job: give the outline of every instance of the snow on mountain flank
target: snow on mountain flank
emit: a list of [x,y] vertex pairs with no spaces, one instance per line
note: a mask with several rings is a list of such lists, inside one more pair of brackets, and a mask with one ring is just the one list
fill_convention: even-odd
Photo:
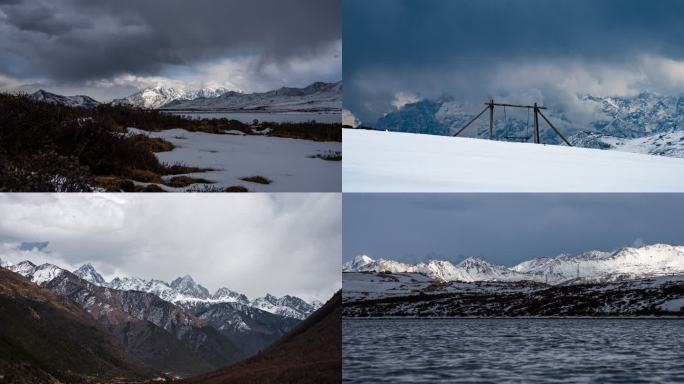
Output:
[[[188,307],[200,304],[208,304],[233,303],[258,309],[275,314],[302,320],[319,308],[322,304],[317,301],[309,303],[295,296],[286,295],[279,298],[269,294],[264,297],[251,300],[244,294],[222,287],[212,294],[209,290],[198,283],[189,275],[176,278],[170,283],[161,280],[132,277],[118,277],[107,283],[102,276],[89,262],[74,271],[74,275],[93,284],[103,287],[123,291],[139,291],[153,294],[161,299],[184,307]],[[48,263],[37,266],[33,263],[27,260],[14,265],[7,265],[6,268],[27,278],[39,285],[44,285],[68,271]]]
[[251,306],[265,311],[283,316],[301,319],[305,318],[316,309],[312,304],[307,303],[301,299],[293,296],[287,295],[280,298],[267,294],[266,296],[253,300]]
[[24,261],[8,268],[11,271],[18,273],[34,282],[35,284],[40,285],[47,283],[61,275],[65,270],[51,264],[47,263],[37,266],[29,261]]
[[585,148],[496,141],[466,138],[350,129],[342,129],[345,157],[342,166],[344,192],[448,192],[452,191],[473,192],[481,191],[496,192],[684,192],[684,178],[678,176],[684,174],[684,159]]
[[60,104],[72,107],[93,108],[97,106],[100,103],[88,96],[83,95],[67,96],[60,95],[48,92],[41,89],[28,96],[33,100],[55,104]]
[[276,90],[260,93],[245,93],[233,91],[225,88],[204,88],[196,90],[186,90],[177,88],[157,87],[147,88],[121,99],[115,99],[112,103],[116,105],[129,105],[134,107],[150,109],[209,111],[247,111],[245,110],[269,112],[306,111],[341,111],[342,82],[331,83],[316,82],[306,87],[302,88],[283,87]]
[[170,286],[180,293],[186,296],[202,299],[208,299],[210,295],[209,291],[204,287],[194,281],[191,276],[186,274],[185,276],[178,278],[171,282]]
[[112,100],[112,104],[117,105],[127,105],[140,108],[153,109],[159,108],[171,102],[178,100],[192,100],[198,98],[212,98],[217,97],[231,90],[222,87],[214,88],[205,88],[194,90],[187,90],[168,87],[157,86],[144,89],[124,98]]
[[240,111],[284,112],[293,111],[341,111],[342,97],[342,82],[332,83],[315,82],[304,88],[283,87],[276,90],[260,93],[252,93],[226,92],[215,97],[179,98],[163,105],[163,109],[170,110]]
[[[554,257],[539,258],[526,261],[512,267],[498,266],[477,258],[469,258],[455,265],[448,261],[434,260],[413,265],[389,260],[374,260],[367,256],[358,257],[353,261],[342,266],[344,272],[380,272],[403,273],[421,273],[435,280],[468,282],[485,281],[533,281],[553,284],[616,281],[670,275],[684,275],[684,246],[676,246],[661,244],[654,244],[636,248],[626,247],[612,252],[590,251],[575,255],[562,254]],[[384,266],[390,267],[384,270]]]
[[83,265],[79,268],[72,272],[77,276],[91,283],[101,286],[106,286],[107,284],[105,280],[95,269],[91,264],[88,263]]

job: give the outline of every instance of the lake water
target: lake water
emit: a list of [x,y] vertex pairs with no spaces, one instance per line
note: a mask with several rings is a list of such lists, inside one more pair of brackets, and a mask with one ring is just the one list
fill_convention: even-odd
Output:
[[312,113],[290,112],[273,113],[259,112],[232,112],[228,113],[220,112],[174,112],[172,113],[199,119],[206,118],[213,119],[224,118],[237,120],[246,123],[252,123],[255,119],[264,122],[305,122],[313,120],[323,123],[341,123],[341,113]]
[[381,320],[345,320],[343,322],[343,383],[431,383],[448,382],[471,383],[684,383],[684,321],[680,320],[516,319]]

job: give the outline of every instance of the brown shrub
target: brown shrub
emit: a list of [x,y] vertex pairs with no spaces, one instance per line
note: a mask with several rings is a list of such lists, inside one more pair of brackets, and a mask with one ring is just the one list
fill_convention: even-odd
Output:
[[264,177],[260,176],[249,176],[251,177],[247,177],[240,179],[244,181],[251,182],[261,184],[270,184],[272,181]]
[[186,187],[193,184],[210,184],[214,182],[205,179],[199,178],[195,178],[187,176],[177,176],[173,177],[165,182],[166,185],[176,188],[181,188]]
[[242,186],[230,186],[232,187],[228,187],[223,191],[228,192],[248,192],[248,189]]

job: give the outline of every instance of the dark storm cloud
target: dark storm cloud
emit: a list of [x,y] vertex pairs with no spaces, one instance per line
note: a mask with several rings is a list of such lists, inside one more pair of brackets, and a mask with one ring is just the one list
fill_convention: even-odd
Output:
[[0,71],[17,77],[47,78],[57,81],[75,81],[106,78],[126,73],[141,75],[155,74],[167,65],[187,65],[210,60],[243,55],[256,55],[262,64],[315,54],[340,38],[340,0],[228,0],[216,1],[148,0],[142,1],[40,0],[36,1],[0,1],[0,44],[5,58],[0,60]]
[[343,199],[343,248],[344,262],[365,253],[374,258],[388,258],[410,262],[415,262],[429,258],[446,259],[456,262],[468,256],[478,256],[495,263],[510,265],[532,258],[557,255],[562,252],[577,253],[593,249],[606,250],[643,243],[666,243],[684,245],[684,196],[680,194],[344,194]]
[[[372,110],[386,108],[395,91],[410,91],[430,97],[445,93],[481,100],[488,93],[505,91],[506,84],[497,86],[495,82],[530,80],[530,87],[541,87],[542,93],[549,90],[532,81],[531,77],[561,77],[570,64],[576,63],[600,81],[606,74],[599,73],[603,67],[639,72],[643,63],[639,62],[645,55],[680,60],[684,57],[684,2],[672,0],[649,2],[634,0],[581,0],[571,1],[549,0],[492,0],[470,1],[428,0],[380,0],[376,1],[348,0],[343,5],[345,105],[363,118],[375,117]],[[502,79],[501,73],[520,76],[515,70],[526,65],[532,70],[523,74],[531,79]],[[560,74],[547,74],[547,67],[560,68]],[[570,78],[575,67],[565,73]]]

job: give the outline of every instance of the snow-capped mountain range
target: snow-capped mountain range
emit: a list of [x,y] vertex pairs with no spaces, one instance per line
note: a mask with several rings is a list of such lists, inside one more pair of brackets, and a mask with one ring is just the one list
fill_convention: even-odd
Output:
[[223,111],[259,111],[272,112],[295,111],[309,112],[328,111],[341,111],[342,89],[342,81],[333,83],[316,82],[303,88],[282,87],[278,89],[261,93],[226,92],[215,97],[179,98],[160,107],[166,110],[200,110]]
[[526,261],[512,267],[495,265],[481,259],[471,257],[455,265],[448,261],[434,260],[413,265],[385,259],[375,260],[365,255],[356,257],[353,261],[343,264],[343,272],[361,272],[422,273],[435,280],[471,282],[482,281],[532,281],[553,284],[610,281],[625,280],[665,275],[684,275],[684,246],[675,246],[663,244],[655,244],[638,247],[625,247],[612,252],[590,251],[575,255],[562,254],[554,257],[545,257]]
[[60,104],[72,107],[93,108],[100,104],[97,100],[85,95],[65,96],[48,92],[41,89],[28,96],[35,101],[46,102],[54,104]]
[[[270,313],[302,320],[321,306],[321,302],[315,301],[308,303],[297,297],[288,295],[278,298],[270,294],[250,301],[247,296],[224,287],[212,294],[203,286],[195,282],[191,276],[187,275],[179,277],[170,283],[154,279],[145,279],[132,277],[114,278],[111,282],[107,282],[96,270],[91,264],[85,264],[72,272],[79,278],[98,286],[124,291],[138,291],[152,294],[163,300],[183,307],[187,307],[200,303],[212,304],[229,303],[237,303],[256,308]],[[27,277],[36,284],[40,285],[50,281],[61,275],[66,270],[51,264],[36,265],[29,261],[24,261],[14,265],[7,266],[7,269]]]
[[[166,87],[159,86],[146,88],[123,98],[112,100],[111,105],[125,105],[138,108],[149,109],[210,111],[249,111],[272,112],[341,112],[342,96],[342,81],[333,83],[315,82],[303,88],[284,87],[266,92],[252,93],[245,93],[222,87],[211,87],[188,90],[180,88]],[[88,96],[81,95],[73,96],[64,96],[40,90],[30,95],[33,100],[60,104],[76,107],[92,108],[101,104]]]
[[[545,113],[570,141],[573,145],[677,157],[684,156],[684,144],[681,140],[684,129],[684,96],[664,96],[648,92],[644,92],[632,97],[603,97],[591,95],[578,95],[577,103],[587,111],[591,111],[592,117],[589,123],[579,122],[571,114],[561,110],[555,110],[551,105]],[[450,97],[446,96],[435,100],[423,99],[406,105],[379,118],[373,127],[383,130],[441,135],[451,135],[471,119],[481,106],[468,106]],[[503,114],[503,109],[499,108],[495,113],[494,134],[496,140],[531,141],[532,119],[525,113],[509,109],[507,114]],[[466,136],[488,137],[488,120],[485,115],[462,134]],[[562,141],[541,121],[541,139],[543,143],[558,144]]]
[[123,98],[113,100],[111,104],[118,105],[128,105],[140,108],[152,109],[156,109],[176,100],[193,100],[199,98],[215,98],[231,90],[221,87],[214,88],[210,87],[193,90],[186,90],[177,88],[156,86],[147,88]]
[[186,90],[174,88],[158,87],[147,88],[122,99],[116,99],[111,102],[115,105],[129,105],[134,107],[150,109],[186,110],[237,111],[247,110],[258,111],[341,111],[342,82],[332,83],[316,82],[304,88],[283,87],[271,91],[259,93],[244,93],[223,88],[204,88],[196,90]]

